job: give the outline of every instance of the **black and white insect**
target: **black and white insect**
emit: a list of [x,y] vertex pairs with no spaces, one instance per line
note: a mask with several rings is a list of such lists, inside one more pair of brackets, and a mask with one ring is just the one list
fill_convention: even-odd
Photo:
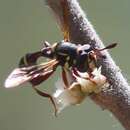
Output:
[[[50,98],[55,108],[56,110],[56,108],[55,104],[51,95],[40,91],[34,87],[40,84],[44,81],[48,79],[55,71],[58,66],[61,66],[62,70],[62,78],[65,85],[65,89],[69,87],[69,85],[67,77],[66,70],[70,70],[73,74],[71,75],[78,75],[77,71],[78,72],[86,72],[90,75],[87,77],[91,82],[93,77],[92,71],[96,68],[97,57],[101,51],[112,48],[116,46],[116,43],[110,45],[102,49],[93,49],[90,44],[82,45],[76,45],[72,43],[62,41],[51,46],[48,42],[43,43],[45,44],[41,51],[26,54],[24,57],[22,57],[19,63],[19,68],[17,68],[10,74],[5,83],[5,87],[9,88],[10,87],[14,87],[20,85],[24,83],[29,82],[31,83],[36,92],[42,96]],[[40,63],[42,64],[37,64],[37,60],[41,57],[44,57],[50,59],[48,62]]]
[[[48,79],[56,70],[57,66],[61,66],[62,70],[62,78],[65,86],[64,89],[68,89],[70,86],[66,72],[67,71],[69,70],[75,81],[77,76],[84,79],[83,75],[78,73],[81,72],[87,72],[88,76],[87,75],[87,80],[94,82],[93,80],[94,76],[93,73],[94,69],[98,67],[97,64],[97,57],[101,57],[100,52],[106,49],[110,49],[115,47],[117,44],[115,43],[111,44],[104,48],[95,48],[88,44],[87,43],[83,45],[82,44],[78,44],[72,43],[69,39],[69,32],[65,25],[63,30],[64,34],[64,40],[60,42],[56,43],[52,45],[45,41],[44,44],[43,48],[39,51],[32,53],[28,53],[23,57],[21,59],[19,63],[19,67],[13,70],[13,71],[8,77],[5,82],[5,87],[8,88],[18,86],[24,83],[29,82],[30,82],[36,92],[40,95],[44,97],[50,98],[51,101],[54,106],[55,110],[55,114],[57,110],[55,102],[53,98],[50,94],[43,92],[42,92],[35,87],[40,84],[44,81]],[[41,57],[43,57],[49,59],[49,60],[50,61],[39,64],[37,64],[37,60]],[[65,15],[64,21],[67,23],[67,15]]]

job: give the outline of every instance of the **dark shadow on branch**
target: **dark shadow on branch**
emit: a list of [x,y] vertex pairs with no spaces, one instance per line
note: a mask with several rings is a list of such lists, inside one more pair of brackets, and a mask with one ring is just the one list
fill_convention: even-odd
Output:
[[[102,107],[107,109],[112,112],[115,116],[119,120],[126,130],[130,130],[130,87],[127,82],[125,78],[122,75],[119,69],[107,51],[103,51],[102,55],[106,55],[106,59],[100,59],[99,62],[102,65],[103,71],[102,73],[106,76],[111,86],[105,90],[104,90],[100,93],[96,95],[91,96],[92,100],[93,100],[99,105]],[[93,27],[82,10],[77,1],[78,0],[46,0],[47,3],[54,13],[60,25],[61,29],[67,28],[69,32],[71,42],[77,43],[84,44],[88,43],[95,47],[100,47],[100,48],[104,47],[104,46],[98,35],[96,33]],[[63,8],[64,8],[60,3],[64,1],[66,3],[65,5],[67,9],[68,13],[67,11],[68,22],[65,22],[64,16],[66,12],[65,13]],[[66,23],[67,25],[64,24]]]

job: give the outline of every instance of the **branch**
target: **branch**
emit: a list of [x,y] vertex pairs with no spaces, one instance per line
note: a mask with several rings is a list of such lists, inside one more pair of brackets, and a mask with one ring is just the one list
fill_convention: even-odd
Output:
[[[125,78],[123,76],[113,60],[107,51],[102,52],[102,55],[106,55],[106,59],[99,59],[99,62],[102,66],[103,71],[102,72],[107,78],[111,86],[105,90],[98,94],[95,94],[90,98],[102,107],[107,109],[113,113],[118,120],[119,120],[126,130],[130,130],[130,87],[127,82]],[[61,28],[63,28],[65,22],[64,15],[65,13],[60,3],[61,1],[65,1],[67,7],[68,13],[68,22],[67,24],[71,42],[78,44],[78,43],[83,44],[88,43],[95,47],[99,47],[100,48],[104,47],[104,46],[98,35],[96,33],[93,27],[80,7],[77,1],[78,0],[46,0],[47,3],[54,13],[57,19],[60,24]]]

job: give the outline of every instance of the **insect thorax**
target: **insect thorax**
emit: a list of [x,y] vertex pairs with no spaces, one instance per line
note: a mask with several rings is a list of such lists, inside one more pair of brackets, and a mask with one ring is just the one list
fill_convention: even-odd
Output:
[[62,66],[66,66],[70,67],[75,65],[76,64],[77,54],[77,45],[73,44],[69,42],[67,42],[61,41],[63,42],[59,42],[55,48],[55,54],[56,58],[60,63]]
[[[68,67],[68,68],[71,67],[76,67],[78,70],[83,71],[87,71],[89,67],[88,58],[89,60],[88,52],[91,51],[91,47],[88,45],[83,45],[83,46],[72,44],[74,43],[66,42],[59,42],[55,48],[55,54],[56,58],[60,63],[61,66]],[[82,55],[82,54],[78,52],[79,48],[81,48],[82,52],[85,52],[85,55]]]

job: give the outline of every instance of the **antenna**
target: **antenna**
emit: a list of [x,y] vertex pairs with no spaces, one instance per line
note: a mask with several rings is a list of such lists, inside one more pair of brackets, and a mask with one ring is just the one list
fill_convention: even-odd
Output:
[[97,49],[98,51],[102,51],[107,49],[111,49],[117,46],[117,43],[113,43],[101,49]]

